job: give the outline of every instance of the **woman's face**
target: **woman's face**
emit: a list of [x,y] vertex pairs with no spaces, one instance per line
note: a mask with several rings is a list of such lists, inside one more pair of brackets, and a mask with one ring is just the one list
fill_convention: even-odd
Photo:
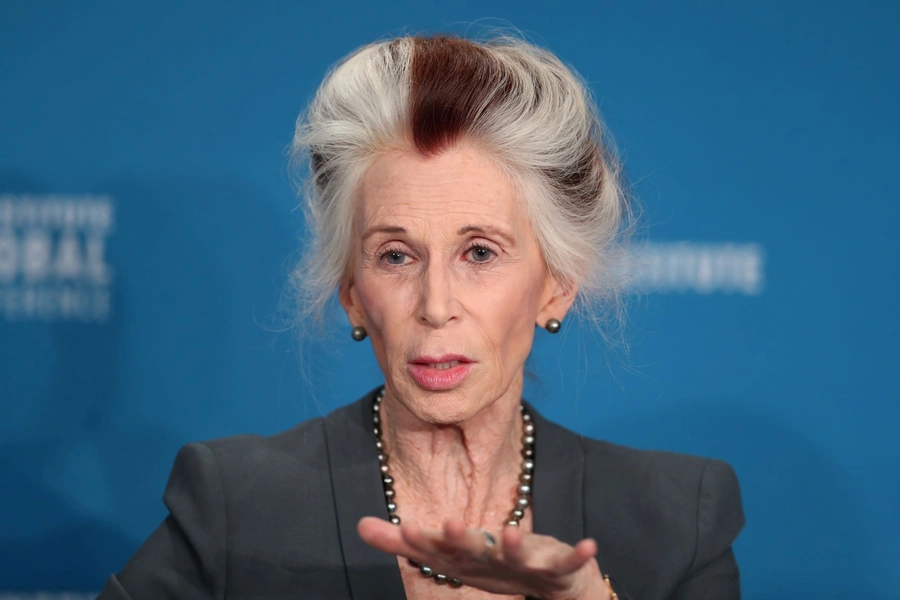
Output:
[[520,396],[524,363],[531,349],[536,324],[543,325],[550,317],[562,319],[573,298],[549,275],[517,189],[483,151],[474,145],[461,144],[428,159],[413,151],[393,151],[378,158],[364,175],[357,195],[354,228],[355,245],[350,276],[341,291],[341,300],[353,325],[366,327],[390,393],[422,420],[437,423],[462,422],[505,395]]

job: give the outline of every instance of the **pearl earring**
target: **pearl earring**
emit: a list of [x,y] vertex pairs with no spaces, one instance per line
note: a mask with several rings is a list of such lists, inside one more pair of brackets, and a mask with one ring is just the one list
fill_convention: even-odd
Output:
[[545,329],[551,334],[555,334],[559,332],[561,328],[561,323],[559,319],[552,318],[547,321],[545,325]]
[[365,328],[361,326],[354,326],[351,331],[351,336],[354,341],[360,342],[364,340],[367,336],[367,332]]

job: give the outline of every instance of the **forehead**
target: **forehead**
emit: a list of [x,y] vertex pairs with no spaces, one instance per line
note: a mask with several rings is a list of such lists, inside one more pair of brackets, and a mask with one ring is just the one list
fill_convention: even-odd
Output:
[[378,157],[365,173],[359,188],[359,215],[366,221],[378,218],[430,218],[450,223],[455,215],[507,221],[514,224],[524,218],[524,210],[516,187],[503,169],[496,164],[486,152],[472,145],[457,145],[434,156],[426,157],[412,150],[393,150]]

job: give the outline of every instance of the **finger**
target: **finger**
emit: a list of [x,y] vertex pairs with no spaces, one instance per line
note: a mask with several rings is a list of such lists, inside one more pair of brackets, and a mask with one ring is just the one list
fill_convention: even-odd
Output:
[[561,575],[569,574],[578,570],[586,563],[594,557],[598,550],[596,542],[592,539],[588,538],[581,541],[569,552],[554,564],[553,569],[555,572]]
[[407,543],[412,548],[418,551],[431,553],[436,551],[435,542],[432,535],[421,528],[407,523],[402,523],[399,528],[400,535],[403,541]]
[[505,560],[514,565],[525,565],[528,554],[523,545],[524,536],[518,528],[514,527],[505,527],[502,532],[501,536],[502,548],[502,553]]
[[441,553],[441,559],[456,563],[463,563],[482,562],[486,553],[490,553],[483,531],[478,529],[468,528],[462,520],[449,520],[444,523],[442,531],[442,537],[435,539],[435,549]]
[[453,518],[444,522],[443,531],[443,538],[436,541],[438,547],[444,551],[454,556],[461,557],[471,557],[475,551],[475,547],[476,543],[473,539],[474,532],[466,527],[465,523],[460,519]]
[[477,541],[482,538],[476,531],[466,528],[465,523],[458,519],[451,519],[445,522],[441,530],[435,531],[404,524],[399,527],[402,539],[413,549],[427,555],[426,559],[429,563],[438,562],[447,564],[464,560],[471,560],[473,555],[481,551]]
[[365,542],[381,550],[388,552],[396,549],[398,545],[403,543],[400,537],[399,532],[393,524],[378,518],[372,517],[364,517],[358,522],[357,529],[359,535]]
[[386,553],[394,555],[400,555],[420,562],[426,559],[427,555],[415,547],[408,543],[397,526],[387,521],[373,517],[364,517],[359,522],[357,528],[358,533],[363,541],[375,548]]
[[443,527],[444,543],[453,544],[462,546],[466,546],[470,540],[468,535],[469,531],[462,519],[452,518],[444,522]]
[[417,555],[410,556],[414,561],[427,564],[436,570],[440,568],[442,572],[457,569],[460,565],[460,561],[471,561],[470,552],[465,545],[470,532],[466,528],[462,521],[449,525],[449,532],[446,522],[443,529],[439,531],[418,528],[404,524],[400,528],[403,539]]

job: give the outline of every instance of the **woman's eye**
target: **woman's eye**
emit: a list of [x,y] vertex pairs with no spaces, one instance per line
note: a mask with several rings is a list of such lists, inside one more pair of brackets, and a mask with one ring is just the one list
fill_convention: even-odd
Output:
[[494,257],[495,253],[491,250],[483,246],[475,246],[468,251],[468,253],[474,262],[488,262]]
[[383,258],[388,264],[397,266],[403,264],[405,260],[406,256],[404,253],[396,251],[390,251],[385,254]]

